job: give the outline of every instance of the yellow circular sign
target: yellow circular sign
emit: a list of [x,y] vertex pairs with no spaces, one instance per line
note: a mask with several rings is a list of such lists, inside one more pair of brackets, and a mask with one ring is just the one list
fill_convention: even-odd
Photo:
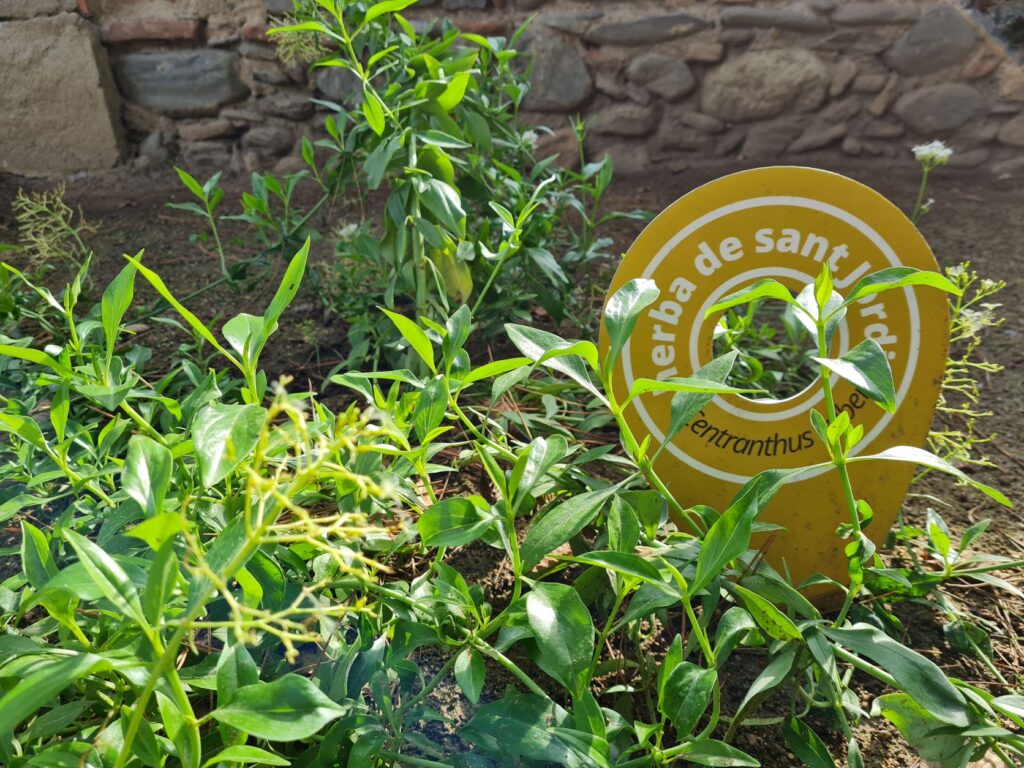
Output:
[[[706,311],[722,298],[763,278],[774,278],[797,293],[829,264],[838,293],[845,294],[864,276],[895,265],[935,271],[937,264],[926,242],[904,214],[876,191],[841,175],[810,168],[776,167],[740,172],[706,184],[675,202],[653,220],[630,248],[615,275],[609,295],[633,278],[653,278],[662,293],[642,314],[618,364],[616,389],[627,392],[636,378],[686,377],[712,360],[716,317],[703,318]],[[827,452],[810,425],[811,409],[825,410],[819,381],[785,400],[719,395],[662,450],[656,468],[681,505],[707,504],[723,510],[743,483],[764,469],[798,467],[828,461]],[[874,453],[895,445],[923,445],[930,425],[947,356],[948,318],[944,293],[926,288],[909,288],[873,295],[851,306],[836,332],[830,356],[837,358],[866,338],[874,339],[888,355],[897,393],[897,412],[886,413],[844,380],[833,378],[835,405],[865,430],[855,454]],[[835,528],[849,519],[837,475],[826,469],[785,487],[760,519],[786,528],[754,546],[765,546],[768,561],[798,582],[817,572],[845,581],[846,560]],[[850,466],[855,492],[872,505],[876,518],[868,532],[881,541],[895,518],[914,471],[912,466],[872,462]],[[627,418],[636,434],[652,436],[653,451],[666,439],[672,394],[648,393],[634,401]]]

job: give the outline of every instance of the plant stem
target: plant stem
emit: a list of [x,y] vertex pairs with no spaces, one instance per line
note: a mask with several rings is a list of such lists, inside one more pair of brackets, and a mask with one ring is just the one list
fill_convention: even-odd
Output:
[[911,220],[915,225],[919,220],[924,211],[923,205],[929,176],[931,170],[926,164],[923,168],[922,178],[918,194],[913,211],[911,215]]
[[616,592],[614,604],[600,633],[598,639],[588,673],[588,680],[592,680],[595,674],[603,649],[625,597],[625,591],[619,588]]
[[[836,453],[833,457],[833,462],[838,472],[850,518],[853,534],[859,542],[861,534],[860,520],[856,502],[844,455],[844,445],[836,445]],[[819,367],[829,425],[836,421],[837,416],[830,378],[831,372],[825,365]],[[843,605],[832,627],[841,627],[859,590],[859,584],[851,584],[846,593]],[[820,358],[827,358],[829,353],[826,337],[826,322],[819,318],[817,322],[818,349]]]
[[531,692],[545,699],[550,699],[547,693],[536,684],[529,675],[528,675],[506,656],[489,644],[477,638],[473,643],[473,646],[483,653],[496,661],[523,683]]

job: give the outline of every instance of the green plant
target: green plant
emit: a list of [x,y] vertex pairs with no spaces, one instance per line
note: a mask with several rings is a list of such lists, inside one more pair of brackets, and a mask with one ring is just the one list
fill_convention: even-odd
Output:
[[[530,308],[539,302],[557,322],[569,317],[585,328],[596,320],[596,292],[579,289],[595,262],[604,258],[611,241],[596,235],[597,228],[615,218],[639,213],[599,213],[600,201],[612,177],[611,159],[586,165],[582,156],[583,124],[572,124],[580,150],[580,171],[557,167],[554,157],[539,162],[534,159],[537,132],[520,128],[515,115],[529,85],[516,63],[519,30],[508,40],[461,32],[446,22],[421,33],[400,14],[411,2],[300,2],[284,24],[271,30],[283,56],[345,71],[353,81],[353,96],[344,103],[318,102],[332,113],[325,119],[325,137],[313,143],[304,138],[301,153],[309,169],[277,180],[272,174],[253,174],[252,192],[242,195],[242,214],[223,217],[250,224],[261,254],[290,253],[307,237],[319,238],[318,229],[338,196],[355,197],[361,215],[352,237],[348,225],[334,226],[335,257],[313,268],[314,284],[327,309],[349,324],[348,367],[408,360],[400,339],[375,307],[441,320],[462,302],[471,304],[482,334],[491,335],[509,318],[528,321]],[[213,214],[222,197],[216,176],[202,186],[181,170],[178,175],[200,202],[175,205],[206,219],[226,276],[228,270]],[[305,208],[294,201],[295,186],[305,178],[320,189],[320,198]],[[367,208],[385,198],[379,225],[368,225]],[[252,262],[248,260],[230,266],[233,280]]]
[[719,356],[731,350],[737,350],[739,355],[730,380],[735,386],[760,387],[768,390],[773,398],[782,399],[799,393],[813,382],[817,374],[812,363],[813,348],[810,333],[800,321],[791,305],[754,301],[749,304],[743,314],[729,308],[721,318],[714,329],[714,353]]
[[916,224],[923,216],[929,212],[934,201],[925,197],[929,178],[932,171],[936,168],[947,164],[953,154],[953,150],[940,141],[933,141],[927,144],[923,144],[913,147],[912,152],[922,168],[922,176],[917,197],[910,218]]
[[[743,724],[779,723],[799,759],[817,768],[828,749],[798,716],[818,707],[833,712],[843,728],[864,714],[850,693],[846,664],[896,689],[875,702],[927,756],[948,765],[990,749],[1017,754],[1024,743],[1001,723],[1022,724],[1019,703],[946,678],[933,663],[870,626],[845,621],[878,561],[861,531],[869,517],[863,501],[851,506],[848,604],[830,621],[748,549],[758,515],[781,484],[803,470],[769,471],[751,481],[726,511],[680,508],[655,472],[648,442],[632,433],[623,415],[633,399],[655,391],[672,392],[672,429],[679,430],[716,394],[736,392],[727,382],[737,354],[716,359],[690,379],[637,380],[628,393],[616,392],[611,373],[640,313],[659,295],[651,281],[631,281],[608,302],[604,319],[611,347],[602,361],[592,342],[566,340],[535,327],[510,324],[506,332],[521,356],[473,365],[466,347],[473,331],[472,311],[463,305],[441,323],[385,313],[420,362],[414,369],[339,374],[335,380],[363,396],[377,415],[369,421],[352,408],[335,415],[313,394],[271,393],[258,369],[260,352],[295,292],[307,258],[301,250],[263,316],[241,314],[223,327],[224,343],[170,294],[159,278],[134,258],[103,295],[97,322],[75,318],[75,286],[50,307],[67,322],[67,340],[60,352],[8,345],[0,353],[42,383],[51,403],[42,422],[29,417],[33,404],[7,399],[0,420],[18,460],[2,465],[3,480],[25,489],[8,508],[61,509],[48,525],[23,524],[22,572],[0,584],[0,712],[6,764],[197,766],[225,763],[448,766],[559,765],[635,768],[676,763],[752,766],[758,761],[728,743]],[[117,342],[140,273],[229,367],[206,374],[186,364],[154,386],[132,373],[136,359]],[[561,433],[518,440],[492,416],[494,404],[517,386],[552,387],[552,375],[571,383],[604,409],[618,428],[622,446],[588,447]],[[957,289],[936,275],[891,269],[866,278],[844,299],[832,293],[827,273],[795,299],[785,292],[822,340],[848,303],[875,292],[912,284]],[[893,459],[923,462],[1005,499],[926,452],[899,448],[874,457],[852,456],[858,429],[829,409],[814,420],[841,482],[849,462]],[[469,545],[491,547],[508,563],[511,590],[498,602],[454,567],[447,553]],[[470,751],[456,755],[421,724],[439,719],[430,697],[452,677],[476,710],[458,729]],[[892,407],[889,366],[866,341],[838,367],[884,407]],[[721,679],[739,646],[765,653],[765,666],[736,712],[724,711]],[[483,477],[478,492],[443,493],[436,480],[458,473]],[[756,718],[760,703],[779,690],[790,694],[790,717]],[[767,282],[724,301],[716,310],[786,290]],[[500,699],[483,691],[499,669],[516,685]],[[656,626],[662,626],[663,653],[647,652]],[[835,366],[821,340],[819,366]],[[857,765],[857,741],[849,741],[850,765]],[[971,570],[951,561],[959,577]]]
[[984,359],[981,347],[985,331],[1001,326],[1005,319],[999,316],[1000,305],[990,300],[1006,286],[1005,282],[981,279],[968,261],[946,269],[946,275],[960,290],[950,300],[950,356],[945,369],[937,411],[943,425],[929,433],[929,448],[946,460],[959,465],[991,466],[987,458],[979,454],[979,448],[994,439],[994,435],[979,435],[979,425],[993,414],[980,407],[981,392],[978,378],[1002,372],[1003,366]]
[[20,189],[11,205],[18,228],[19,244],[17,250],[30,255],[34,269],[38,270],[55,262],[69,261],[77,268],[81,268],[93,253],[83,240],[83,236],[95,233],[96,228],[87,222],[80,210],[76,213],[64,200],[66,186],[62,184],[51,190],[31,194]]
[[[832,707],[848,739],[848,765],[863,765],[846,717],[862,714],[843,697],[844,682],[836,672],[837,659],[902,691],[877,698],[871,711],[892,721],[925,758],[947,766],[962,765],[992,749],[1007,762],[1009,753],[1022,755],[1021,738],[997,724],[1005,716],[1021,727],[1014,696],[997,699],[965,684],[950,681],[936,667],[869,624],[844,625],[855,600],[868,583],[878,590],[878,579],[885,577],[873,543],[862,533],[873,517],[869,502],[857,498],[845,467],[854,462],[884,460],[907,461],[949,474],[980,489],[1001,503],[1010,505],[1005,496],[982,485],[934,454],[912,447],[891,448],[873,456],[855,455],[853,451],[863,435],[863,429],[835,410],[828,373],[834,373],[854,383],[869,398],[890,412],[896,407],[892,374],[885,354],[872,339],[865,340],[838,359],[829,359],[832,331],[852,302],[879,292],[912,285],[930,286],[958,296],[960,288],[940,275],[895,267],[863,278],[845,298],[834,292],[830,270],[825,266],[815,284],[806,288],[795,300],[783,285],[768,279],[722,300],[708,314],[769,296],[788,302],[815,328],[826,413],[812,412],[812,427],[828,449],[846,498],[850,521],[840,526],[838,533],[851,541],[846,547],[850,573],[843,606],[831,625],[818,627],[814,641],[803,632],[789,633],[787,639],[807,642],[806,652],[798,648],[785,655],[776,655],[763,674],[759,693],[767,693],[792,677],[799,681],[812,668],[808,689],[796,688],[797,698],[806,702],[805,714],[813,706]],[[787,743],[807,765],[816,765],[827,753],[822,742],[791,716],[784,725]],[[947,532],[935,519],[928,532],[933,542],[944,533],[944,542],[937,545],[945,566],[938,580],[949,579],[963,550],[984,527],[974,529],[954,554]],[[978,573],[1019,566],[1011,561],[980,568]]]

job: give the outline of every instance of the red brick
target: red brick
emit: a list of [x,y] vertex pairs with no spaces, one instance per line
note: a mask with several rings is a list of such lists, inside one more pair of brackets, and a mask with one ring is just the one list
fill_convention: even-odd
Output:
[[194,19],[154,18],[131,18],[113,21],[101,31],[102,41],[109,43],[116,43],[142,40],[187,41],[194,41],[198,39],[199,31],[199,22]]
[[264,23],[247,22],[242,28],[241,32],[243,39],[250,41],[263,42],[267,42],[269,38],[266,33],[271,25]]
[[507,30],[507,26],[506,22],[498,20],[482,19],[462,19],[458,21],[458,26],[461,31],[486,36],[491,36],[504,35]]

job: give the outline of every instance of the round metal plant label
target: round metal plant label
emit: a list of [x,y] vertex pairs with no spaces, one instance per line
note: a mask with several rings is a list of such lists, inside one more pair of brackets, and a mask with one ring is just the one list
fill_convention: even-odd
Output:
[[[637,378],[688,377],[714,358],[713,343],[718,316],[705,317],[706,311],[724,297],[767,277],[779,280],[797,294],[828,263],[838,292],[844,295],[864,276],[897,265],[932,271],[938,268],[928,245],[908,218],[881,194],[842,175],[810,168],[776,167],[744,171],[710,182],[677,200],[651,222],[628,251],[614,277],[609,296],[632,278],[653,279],[661,296],[642,313],[616,367],[616,392],[627,392]],[[764,469],[801,467],[829,461],[827,451],[810,424],[812,408],[826,416],[821,383],[816,380],[799,393],[782,399],[733,395],[717,396],[659,452],[655,468],[682,506],[707,504],[723,512],[745,481]],[[872,295],[850,306],[834,335],[829,357],[839,357],[867,338],[874,339],[886,353],[893,371],[897,406],[894,414],[883,411],[849,383],[833,375],[835,407],[864,428],[864,437],[853,453],[867,455],[897,445],[923,446],[931,423],[948,351],[948,313],[945,294],[933,288],[909,287]],[[756,537],[753,546],[764,548],[768,562],[798,583],[817,572],[845,582],[846,561],[836,528],[849,517],[836,471],[827,469],[805,475],[785,486],[758,519],[782,528]],[[850,465],[855,494],[870,504],[876,516],[867,532],[879,542],[894,522],[915,469],[911,464],[878,461]],[[627,418],[638,439],[651,435],[650,456],[664,444],[670,423],[671,393],[646,393],[632,402]]]

